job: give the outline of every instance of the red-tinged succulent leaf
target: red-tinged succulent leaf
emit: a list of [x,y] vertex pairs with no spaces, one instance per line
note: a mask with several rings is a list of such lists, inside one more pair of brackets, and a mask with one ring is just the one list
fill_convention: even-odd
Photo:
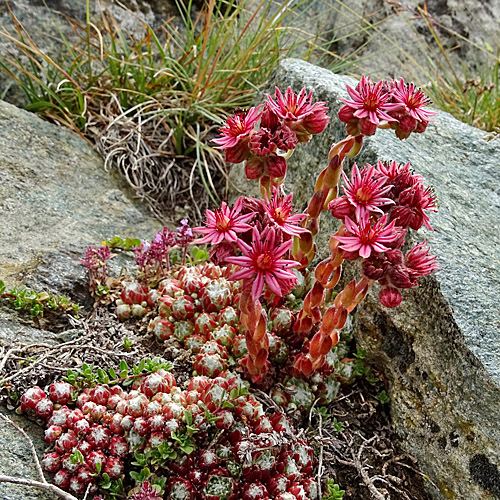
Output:
[[34,410],[37,403],[47,397],[46,393],[39,387],[35,386],[27,390],[21,397],[21,409],[25,412],[30,410]]
[[117,479],[121,477],[125,471],[125,467],[123,462],[120,458],[112,456],[108,458],[104,467],[103,470],[104,473],[108,474],[111,479]]
[[111,431],[106,427],[102,425],[93,424],[90,429],[88,434],[86,438],[89,443],[95,448],[100,449],[108,449],[111,437]]
[[242,500],[270,500],[269,497],[268,492],[264,485],[260,483],[256,482],[255,483],[245,484],[243,489],[243,493]]
[[55,451],[50,453],[46,453],[42,459],[41,463],[43,470],[48,472],[55,473],[61,468],[61,455]]
[[64,490],[68,490],[70,481],[70,473],[64,470],[60,470],[54,475],[53,479],[53,483],[60,488]]
[[86,458],[86,463],[92,472],[96,472],[98,468],[98,464],[100,464],[101,472],[107,460],[107,458],[105,454],[102,450],[98,449],[90,452]]
[[107,385],[98,385],[93,388],[89,391],[90,400],[94,402],[99,405],[107,405],[108,400],[111,395],[111,393]]
[[71,400],[72,396],[72,391],[75,389],[72,385],[66,382],[57,382],[49,385],[49,395],[51,400],[55,403],[65,405]]
[[54,410],[54,405],[51,400],[47,398],[43,398],[35,404],[34,411],[37,416],[45,419],[49,419],[52,415]]
[[125,285],[121,293],[121,300],[126,304],[131,305],[136,304],[140,304],[145,301],[147,301],[148,289],[143,285],[137,282],[132,282]]
[[124,458],[128,455],[129,451],[129,447],[125,437],[121,436],[113,436],[110,441],[109,450],[110,454],[117,457]]
[[57,439],[61,436],[63,432],[63,428],[61,426],[57,425],[51,425],[45,430],[44,437],[45,441],[49,443],[53,443],[57,441]]
[[290,482],[285,475],[281,474],[275,474],[269,478],[266,484],[269,493],[272,498],[277,497],[281,493],[286,492],[290,484]]

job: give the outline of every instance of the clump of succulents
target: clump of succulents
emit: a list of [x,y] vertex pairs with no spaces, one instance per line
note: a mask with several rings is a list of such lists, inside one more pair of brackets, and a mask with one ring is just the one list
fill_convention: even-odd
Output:
[[[149,484],[141,488],[156,494],[164,490],[165,500],[261,500],[275,498],[286,500],[318,499],[315,481],[312,477],[314,458],[313,450],[304,439],[298,439],[287,417],[281,413],[265,414],[262,406],[247,390],[248,383],[227,371],[216,377],[198,376],[191,378],[184,389],[179,388],[172,374],[161,368],[152,373],[135,377],[128,391],[119,384],[99,384],[80,390],[65,381],[53,383],[45,390],[34,386],[21,396],[21,411],[43,420],[45,424],[45,439],[51,447],[41,461],[43,469],[53,474],[53,483],[77,496],[83,496],[87,490],[100,495],[107,489],[124,492],[136,480],[157,481],[158,489]],[[143,498],[139,491],[135,498]]]
[[[137,306],[141,307],[140,317],[149,312],[149,330],[154,333],[158,341],[167,345],[181,346],[192,353],[192,366],[195,374],[211,377],[217,377],[229,368],[246,373],[240,364],[248,353],[244,327],[241,320],[240,300],[241,296],[241,282],[228,279],[232,272],[231,268],[223,267],[207,262],[201,265],[176,267],[153,288],[137,282],[131,282],[124,285],[116,311],[120,319],[129,318]],[[291,361],[304,345],[304,340],[293,332],[293,321],[302,303],[301,299],[309,287],[302,276],[298,275],[303,283],[285,298],[277,301],[271,296],[265,306],[267,311],[266,333],[269,347],[269,358],[272,368],[267,379],[267,385],[278,382],[287,384],[294,372]],[[334,400],[340,386],[339,381],[349,377],[342,377],[346,372],[349,336],[345,335],[345,339],[333,349],[321,370],[316,373],[311,384],[303,381],[309,392],[309,405],[300,404],[296,398],[287,396],[286,392],[276,393],[276,401],[283,405],[307,407],[318,397],[324,405]],[[291,385],[297,385],[293,379]]]
[[[292,358],[293,375],[305,378],[321,372],[328,354],[338,343],[349,314],[363,299],[374,284],[382,285],[378,296],[382,305],[395,308],[402,300],[401,290],[417,286],[418,279],[432,273],[439,267],[424,241],[403,254],[402,250],[408,229],[431,228],[429,213],[438,210],[433,188],[425,188],[423,177],[412,172],[409,163],[381,162],[359,168],[355,163],[350,178],[343,172],[344,159],[359,154],[366,136],[373,135],[378,128],[394,128],[401,139],[424,131],[433,112],[426,109],[428,102],[421,91],[403,81],[375,83],[364,77],[355,89],[347,87],[352,100],[346,100],[338,117],[347,123],[348,138],[332,145],[327,165],[319,175],[305,213],[295,213],[292,193],[286,194],[284,187],[288,158],[297,146],[325,129],[329,121],[324,103],[312,103],[312,95],[303,90],[297,95],[289,87],[283,95],[277,88],[275,97],[268,96],[265,103],[228,119],[215,142],[231,162],[245,162],[246,177],[259,180],[262,199],[241,196],[231,209],[225,202],[216,210],[207,210],[205,225],[190,230],[185,220],[177,232],[192,235],[193,231],[203,234],[197,242],[211,244],[210,260],[221,268],[185,268],[170,270],[168,253],[172,247],[172,242],[164,242],[168,230],[158,233],[146,251],[148,255],[156,245],[161,251],[155,253],[156,268],[165,278],[157,288],[151,280],[126,285],[117,309],[118,317],[141,316],[159,300],[159,318],[153,326],[161,341],[174,337],[183,342],[190,338],[189,347],[208,349],[197,354],[195,370],[212,376],[225,369],[228,362],[227,349],[237,336],[239,352],[246,346],[247,352],[238,361],[253,383],[265,383],[267,374],[273,378],[273,363]],[[327,211],[342,224],[330,238],[328,257],[309,270],[316,252],[315,238],[319,231],[320,215]],[[332,291],[341,278],[342,262],[359,261],[360,279],[351,281],[334,298]],[[268,326],[274,317],[286,318],[281,338]],[[237,315],[238,325],[225,323],[222,310],[228,307]],[[297,296],[297,291],[307,291],[303,301],[293,309],[288,296]],[[300,285],[306,275],[310,277],[308,291]],[[185,263],[187,241],[177,235],[177,241],[183,241]],[[342,178],[344,195],[339,196],[339,185]],[[139,268],[144,268],[144,259],[138,259]]]

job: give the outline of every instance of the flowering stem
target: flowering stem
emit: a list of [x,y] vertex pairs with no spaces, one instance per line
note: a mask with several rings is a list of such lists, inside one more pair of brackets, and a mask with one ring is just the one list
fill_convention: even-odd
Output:
[[321,321],[321,314],[320,309],[324,302],[326,294],[326,290],[332,289],[338,282],[340,278],[344,251],[339,248],[339,243],[335,237],[343,235],[346,227],[342,225],[334,236],[330,238],[329,247],[332,255],[318,264],[315,270],[313,286],[306,296],[304,302],[302,309],[299,314],[293,328],[295,332],[305,334],[309,332],[315,324]]
[[363,300],[374,281],[370,280],[363,276],[358,282],[354,280],[349,283],[336,297],[333,305],[328,308],[323,316],[320,320],[321,324],[319,331],[312,337],[307,354],[302,353],[297,356],[294,363],[294,368],[297,373],[309,376],[323,365],[325,358],[328,353],[338,342],[340,338],[340,331],[345,325],[349,313]]
[[261,197],[265,200],[267,195],[268,199],[272,195],[271,190],[271,180],[269,176],[264,176],[260,178],[260,185],[259,183]]
[[252,377],[252,382],[259,382],[267,373],[269,364],[268,360],[269,342],[267,334],[267,316],[261,305],[259,300],[254,300],[250,291],[242,291],[240,299],[241,320],[245,330],[245,334],[248,353],[242,362]]
[[314,240],[319,230],[319,219],[322,212],[328,209],[328,204],[338,196],[339,184],[345,157],[355,157],[360,151],[363,144],[363,135],[349,136],[345,139],[333,145],[329,154],[329,164],[318,176],[315,186],[315,190],[310,200],[306,211],[308,216],[301,225],[310,231],[310,237],[295,238],[294,245],[292,253],[294,257],[301,265],[300,269],[305,269],[313,260],[315,253],[315,247]]

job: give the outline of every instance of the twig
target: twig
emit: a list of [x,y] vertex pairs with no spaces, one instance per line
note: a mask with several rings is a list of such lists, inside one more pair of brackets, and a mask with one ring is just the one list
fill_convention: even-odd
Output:
[[42,481],[40,481],[4,475],[0,475],[0,482],[6,482],[14,484],[19,484],[38,488],[53,492],[60,498],[67,500],[78,500],[74,496],[66,492],[54,485],[47,482],[43,473],[40,462],[35,449],[33,442],[24,430],[9,418],[1,413],[0,414],[0,418],[11,425],[22,434],[28,443],[32,455],[34,459],[36,470]]
[[4,385],[6,381],[7,382],[14,379],[20,375],[27,372],[32,370],[34,366],[39,364],[46,360],[50,355],[51,354],[47,354],[42,356],[38,359],[33,361],[30,365],[21,370],[16,372],[9,376],[4,378],[1,381],[3,386]]
[[386,497],[380,493],[380,491],[376,488],[366,470],[363,466],[361,462],[361,457],[365,447],[375,440],[377,436],[374,436],[369,439],[363,442],[360,447],[358,451],[357,456],[354,456],[354,463],[358,472],[362,479],[365,484],[372,495],[376,500],[386,500]]
[[83,500],[87,500],[88,496],[90,492],[91,486],[92,488],[92,483],[89,483],[86,489],[85,494]]
[[[14,352],[17,352],[21,349],[15,348],[13,348],[7,351],[7,352],[0,362],[0,373],[1,373],[8,359]],[[2,346],[2,356],[3,354],[4,349]]]
[[255,395],[260,397],[263,401],[267,402],[270,407],[274,408],[277,412],[282,412],[282,410],[270,396],[263,391],[259,389],[253,389],[252,391]]
[[54,493],[60,498],[64,500],[78,500],[77,498],[54,485],[33,480],[22,478],[3,475],[0,474],[0,482],[4,482],[29,486],[46,490]]

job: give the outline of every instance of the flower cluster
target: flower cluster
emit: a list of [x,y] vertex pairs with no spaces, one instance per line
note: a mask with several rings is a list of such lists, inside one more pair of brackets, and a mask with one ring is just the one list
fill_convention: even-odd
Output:
[[[296,282],[296,275],[290,270],[298,265],[295,261],[284,258],[288,255],[293,242],[292,237],[308,231],[298,225],[307,214],[294,214],[291,194],[285,197],[281,195],[278,189],[274,188],[271,200],[267,196],[265,201],[239,198],[231,210],[224,202],[219,210],[208,210],[205,225],[193,229],[205,235],[196,243],[211,243],[213,247],[212,254],[216,261],[238,265],[241,269],[230,275],[230,280],[243,280],[244,289],[251,289],[253,299],[257,300],[261,295],[265,286],[279,297],[287,294]],[[243,256],[235,256],[239,250]]]
[[160,271],[163,272],[163,267],[165,264],[167,270],[170,268],[169,253],[176,243],[176,233],[164,226],[164,229],[156,234],[150,243],[144,242],[134,250],[135,261],[140,271],[146,275]]
[[[221,263],[237,264],[241,267],[231,277],[243,280],[240,305],[249,355],[243,362],[254,382],[260,381],[269,368],[267,358],[269,346],[265,331],[267,316],[261,302],[265,288],[280,299],[297,285],[297,271],[304,272],[314,259],[320,214],[328,209],[333,216],[342,220],[343,224],[329,242],[330,256],[316,266],[313,282],[292,328],[306,340],[295,362],[295,373],[308,376],[322,367],[330,349],[338,343],[348,315],[366,295],[371,285],[377,281],[382,285],[379,297],[382,304],[389,307],[397,306],[402,298],[400,289],[416,286],[418,278],[433,273],[438,267],[435,257],[431,256],[425,242],[417,245],[404,256],[402,250],[408,228],[416,230],[424,225],[431,230],[429,212],[437,211],[433,189],[424,187],[423,179],[411,171],[409,163],[402,165],[393,162],[368,165],[360,170],[355,164],[349,179],[342,170],[345,157],[355,157],[362,148],[364,136],[373,135],[378,128],[393,128],[400,139],[406,138],[413,132],[422,133],[435,113],[427,109],[429,102],[421,90],[403,80],[373,83],[368,77],[362,77],[356,88],[346,86],[351,100],[345,100],[338,117],[347,124],[348,137],[332,146],[329,155],[329,163],[319,175],[305,214],[292,214],[291,195],[284,195],[282,171],[274,175],[264,168],[261,157],[279,150],[267,132],[285,126],[294,133],[297,143],[309,140],[311,134],[323,131],[328,122],[324,103],[311,104],[311,96],[304,89],[296,96],[289,87],[284,95],[277,89],[275,99],[268,96],[263,108],[253,108],[246,119],[240,114],[221,129],[222,137],[215,141],[223,148],[245,148],[246,177],[260,179],[261,194],[265,199],[265,215],[272,224],[260,225],[262,203],[257,200],[247,201],[247,206],[255,207],[256,217],[245,219],[245,224],[254,224],[250,240],[245,225],[230,248],[226,245],[223,251],[213,251]],[[332,305],[326,309],[327,292],[339,282],[342,262],[346,260],[362,260],[362,279],[349,283],[338,295]],[[216,244],[224,239],[219,233],[232,224],[217,225],[211,222],[210,238],[202,239]],[[238,224],[236,211],[229,214],[224,206],[226,218]],[[338,198],[339,186],[342,177],[344,181],[344,195]],[[253,130],[260,118],[260,131]],[[234,255],[238,250],[244,255]]]
[[99,284],[104,285],[106,278],[106,261],[112,257],[110,250],[108,246],[104,246],[100,248],[97,248],[93,246],[89,246],[83,259],[79,260],[88,270],[90,281],[90,287],[92,290],[96,289]]
[[[214,140],[217,148],[225,150],[227,161],[234,163],[246,161],[245,172],[248,179],[260,179],[265,184],[271,179],[273,185],[280,184],[286,174],[287,165],[286,160],[286,155],[293,151],[299,142],[308,142],[312,134],[317,134],[323,131],[327,126],[329,119],[326,113],[325,102],[312,103],[312,92],[308,93],[304,88],[296,95],[289,86],[283,95],[277,87],[274,99],[268,95],[266,103],[262,106],[253,107],[247,113],[239,112],[235,116],[228,118],[224,126],[220,129],[221,137]],[[256,130],[259,119],[260,123]]]
[[183,249],[185,263],[186,250],[189,244],[194,240],[194,236],[187,219],[181,219],[181,226],[177,228],[177,231],[173,231],[165,227],[155,235],[151,243],[144,242],[134,250],[135,261],[141,273],[146,277],[157,275],[163,276],[170,268],[170,260],[169,256],[172,249],[176,247]]
[[339,110],[339,119],[346,123],[347,131],[351,136],[362,135],[373,135],[378,127],[387,125],[395,130],[398,138],[403,139],[407,138],[412,132],[421,133],[425,131],[429,121],[436,113],[426,108],[431,103],[421,89],[415,87],[414,83],[406,84],[402,78],[398,81],[380,81],[374,84],[369,77],[363,76],[355,89],[347,85],[347,91],[352,100],[344,99],[345,105]]
[[343,258],[348,260],[363,259],[362,268],[363,275],[370,280],[379,281],[383,286],[379,296],[382,304],[387,307],[395,307],[401,302],[402,296],[398,290],[417,286],[417,278],[431,274],[439,267],[434,257],[429,255],[429,251],[424,242],[413,247],[404,258],[401,251],[408,227],[417,230],[423,225],[432,230],[427,212],[436,211],[436,199],[431,189],[424,187],[422,177],[411,172],[409,164],[386,163],[378,162],[377,168],[368,164],[360,171],[355,163],[350,179],[344,174],[344,195],[330,202],[329,207],[333,216],[344,221],[344,228],[334,238],[341,243],[340,248],[344,250]]
[[131,498],[164,498],[170,500],[260,500],[273,498],[285,500],[318,500],[318,494],[312,474],[314,462],[313,450],[304,439],[297,438],[289,420],[281,413],[265,414],[261,404],[247,392],[245,384],[237,377],[227,372],[213,380],[200,375],[189,380],[184,390],[180,389],[170,372],[161,369],[148,375],[136,377],[129,391],[118,385],[98,384],[79,392],[67,382],[55,382],[45,391],[38,387],[31,388],[21,396],[21,410],[44,420],[46,424],[45,439],[54,449],[44,454],[42,468],[53,475],[55,485],[80,497],[98,493],[99,489],[111,481],[125,489],[139,473],[128,475],[132,456],[135,464],[155,471],[155,475],[147,478],[165,486],[165,496],[158,495],[158,490],[147,483],[142,484],[140,490]]

